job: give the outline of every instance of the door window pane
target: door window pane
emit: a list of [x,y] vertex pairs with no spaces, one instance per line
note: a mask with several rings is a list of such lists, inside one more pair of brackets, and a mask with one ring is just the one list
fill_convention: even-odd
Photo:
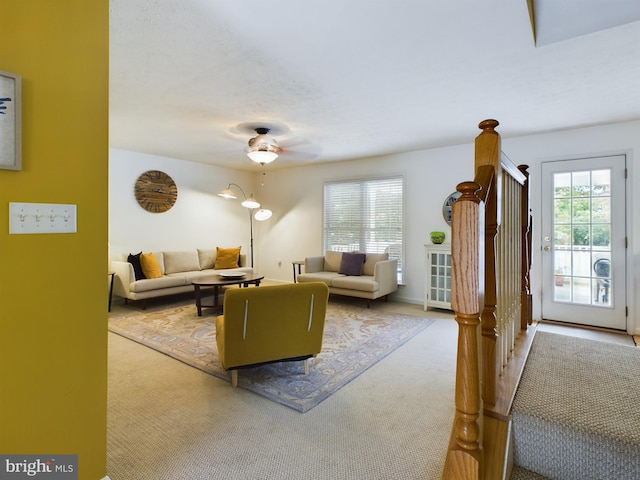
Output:
[[571,229],[570,225],[557,225],[554,234],[555,232],[554,242],[557,247],[567,247],[571,246]]
[[571,203],[570,199],[556,199],[554,202],[554,218],[556,224],[563,223],[570,223],[571,219]]
[[554,230],[553,234],[554,244],[554,278],[553,297],[555,301],[596,306],[609,306],[612,288],[610,271],[611,241],[611,172],[608,168],[601,170],[555,173],[553,177],[554,195],[553,208]]
[[610,250],[611,226],[608,224],[604,225],[593,225],[592,230],[592,243],[594,250],[601,250],[600,246],[603,249]]
[[590,196],[591,189],[590,174],[589,170],[584,172],[572,172],[572,195],[575,199],[575,197],[586,197]]
[[596,170],[592,171],[592,196],[596,197],[599,196],[610,196],[611,192],[611,171],[607,169],[608,170]]
[[571,173],[559,173],[554,175],[554,198],[569,198],[571,195]]
[[591,278],[591,252],[584,250],[586,251],[574,251],[572,255],[572,275],[575,276],[586,277]]
[[579,226],[574,226],[573,231],[573,246],[589,246],[589,225],[577,225]]
[[591,219],[591,205],[590,198],[577,198],[572,201],[572,219],[574,223],[589,223]]
[[594,198],[592,201],[592,223],[609,223],[611,219],[610,202],[610,197],[604,197],[602,198]]

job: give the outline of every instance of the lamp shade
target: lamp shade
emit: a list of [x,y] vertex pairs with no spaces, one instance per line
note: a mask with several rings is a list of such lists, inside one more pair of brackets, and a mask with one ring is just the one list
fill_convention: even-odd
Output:
[[219,192],[218,195],[224,198],[229,199],[236,199],[237,197],[230,188],[228,188]]
[[255,212],[254,217],[257,221],[264,221],[269,219],[272,215],[272,211],[267,209],[262,209],[261,207],[261,209]]
[[253,209],[258,208],[260,207],[260,203],[254,198],[253,194],[250,194],[249,198],[248,198],[241,203],[241,205],[247,208]]

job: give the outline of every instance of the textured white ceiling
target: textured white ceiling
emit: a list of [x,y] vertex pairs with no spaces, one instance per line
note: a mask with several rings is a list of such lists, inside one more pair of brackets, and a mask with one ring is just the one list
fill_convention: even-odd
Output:
[[575,37],[584,35],[640,20],[640,1],[636,0],[531,0],[534,6],[536,33],[536,45],[540,46],[569,39]]
[[268,169],[304,163],[334,161],[471,142],[478,132],[477,123],[486,118],[498,118],[503,137],[526,135],[554,130],[640,119],[640,21],[629,14],[615,21],[623,25],[589,25],[586,30],[571,30],[573,24],[594,23],[588,4],[604,5],[610,10],[640,4],[637,0],[571,0],[582,8],[573,15],[556,15],[573,38],[564,39],[550,33],[556,26],[542,6],[535,46],[526,0],[447,1],[415,0],[326,0],[317,3],[292,0],[111,0],[110,41],[110,143],[112,147],[243,169],[260,169],[243,154],[253,126],[268,125],[285,151]]

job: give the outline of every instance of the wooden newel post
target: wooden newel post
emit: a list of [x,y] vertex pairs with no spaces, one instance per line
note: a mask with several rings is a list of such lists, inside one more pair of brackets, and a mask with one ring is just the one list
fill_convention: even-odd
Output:
[[497,379],[500,367],[497,350],[498,331],[496,314],[497,304],[496,265],[496,240],[499,226],[497,180],[500,171],[501,137],[495,129],[499,124],[498,120],[488,119],[479,123],[478,127],[483,131],[475,139],[475,163],[476,175],[481,175],[486,178],[487,167],[491,169],[493,176],[487,181],[483,179],[482,184],[489,190],[482,195],[486,205],[486,211],[485,224],[483,230],[484,247],[482,253],[484,260],[484,269],[482,273],[485,283],[483,303],[481,316],[482,326],[482,349],[483,373],[482,396],[485,403],[494,406],[497,396]]
[[453,205],[452,224],[452,307],[456,314],[456,320],[459,326],[457,365],[455,395],[456,410],[453,431],[453,447],[450,451],[445,472],[445,478],[480,478],[482,457],[481,428],[480,416],[482,405],[480,394],[480,343],[479,339],[480,311],[480,299],[482,295],[483,284],[479,265],[481,240],[480,233],[483,206],[476,194],[481,189],[480,185],[474,182],[463,182],[457,186],[462,195]]

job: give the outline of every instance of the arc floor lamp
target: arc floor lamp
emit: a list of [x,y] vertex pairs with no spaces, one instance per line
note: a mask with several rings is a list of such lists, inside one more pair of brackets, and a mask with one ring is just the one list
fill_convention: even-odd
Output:
[[219,196],[228,199],[236,199],[238,198],[231,188],[232,186],[237,188],[242,194],[244,199],[241,204],[241,205],[249,210],[250,228],[250,255],[251,267],[254,268],[254,256],[253,251],[254,247],[253,226],[253,222],[254,216],[257,221],[264,221],[268,219],[272,216],[271,210],[261,208],[261,204],[257,201],[252,192],[248,198],[242,187],[235,183],[229,183],[227,188],[218,193]]

